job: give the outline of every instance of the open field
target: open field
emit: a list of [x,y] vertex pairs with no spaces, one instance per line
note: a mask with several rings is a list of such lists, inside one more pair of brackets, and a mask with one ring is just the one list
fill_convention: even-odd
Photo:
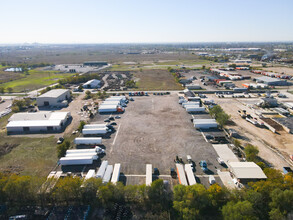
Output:
[[3,71],[8,67],[4,67],[0,65],[0,86],[1,88],[1,83],[3,83],[18,79],[22,78],[23,76],[24,78],[24,75],[18,72],[7,72]]
[[18,79],[8,82],[1,84],[0,83],[0,87],[8,88],[9,87],[13,88],[13,92],[20,92],[29,91],[41,88],[57,82],[60,79],[73,75],[73,74],[68,73],[64,74],[61,74],[56,71],[42,71],[38,69],[34,69],[29,71],[29,75],[24,75],[24,77],[20,79]]
[[178,90],[182,89],[182,88],[181,84],[177,83],[172,75],[168,71],[164,70],[143,70],[142,72],[138,71],[133,73],[134,77],[138,79],[137,84],[138,90]]
[[285,75],[289,75],[293,76],[293,68],[285,67],[270,67],[268,68],[261,68],[265,71],[272,71],[278,73],[284,73]]

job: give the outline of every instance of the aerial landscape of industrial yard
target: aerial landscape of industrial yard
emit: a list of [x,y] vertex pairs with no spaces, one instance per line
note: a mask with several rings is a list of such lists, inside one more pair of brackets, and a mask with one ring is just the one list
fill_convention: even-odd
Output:
[[[65,18],[63,7],[80,12],[80,4],[75,2],[71,5],[61,4],[55,15],[61,19],[46,20],[45,16],[54,5],[47,2],[37,6],[30,0],[27,4],[17,1],[21,6],[32,12],[45,6],[44,15],[39,12],[31,17],[41,16],[39,21],[26,18],[21,23],[29,22],[22,36],[15,33],[10,26],[3,26],[12,31],[0,37],[0,219],[228,219],[271,219],[276,220],[293,219],[293,54],[292,31],[282,25],[268,36],[260,32],[259,36],[241,30],[233,31],[220,29],[216,37],[201,24],[213,25],[214,21],[208,19],[197,23],[198,27],[208,33],[189,32],[182,35],[167,30],[168,25],[158,26],[157,21],[163,19],[154,8],[155,18],[149,18],[154,30],[149,27],[144,14],[122,16],[120,26],[110,19],[103,24],[91,19],[77,30],[75,25],[89,20],[85,18]],[[293,21],[292,15],[287,15],[291,2],[285,1],[281,3],[267,2],[267,10],[288,16],[286,22]],[[113,3],[115,14],[113,19],[124,11],[131,12],[140,7],[126,8],[131,3]],[[180,19],[172,21],[187,28],[191,21],[186,18],[200,18],[182,11]],[[145,29],[138,28],[136,32],[122,23],[127,21],[134,25],[140,24],[136,17],[140,17]],[[166,6],[159,2],[160,6],[176,11],[174,5],[190,12],[188,7],[176,3]],[[218,14],[218,8],[233,7],[225,3],[214,3],[211,10]],[[83,17],[100,18],[106,15],[104,11],[98,15],[82,12]],[[256,19],[260,19],[261,15],[275,23],[267,13],[250,13]],[[49,29],[60,35],[50,34],[45,27],[38,26],[40,21],[46,21]],[[40,35],[34,30],[36,25],[47,34]],[[260,31],[249,17],[252,30]],[[59,29],[59,21],[66,23],[65,29]],[[203,8],[208,10],[208,4],[196,2]],[[99,31],[92,29],[91,25],[100,24]],[[156,2],[144,3],[145,10]],[[13,3],[7,3],[4,8],[12,9]],[[103,2],[101,6],[107,8],[110,4]]]

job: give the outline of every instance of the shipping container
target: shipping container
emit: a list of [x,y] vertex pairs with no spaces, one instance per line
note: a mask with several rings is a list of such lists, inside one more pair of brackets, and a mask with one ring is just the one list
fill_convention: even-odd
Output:
[[146,164],[146,186],[150,186],[152,182],[152,164]]
[[101,164],[99,169],[96,175],[96,178],[103,178],[107,167],[108,165],[108,161],[103,161]]
[[92,128],[88,129],[82,129],[82,134],[85,135],[104,135],[108,133],[109,132],[111,132],[109,131],[111,130],[106,127],[102,128],[96,128],[90,129]]
[[79,138],[75,138],[74,143],[77,145],[98,145],[102,144],[102,138],[98,137],[93,138],[85,137],[81,137]]
[[114,166],[114,169],[113,174],[111,180],[111,182],[115,184],[119,181],[120,173],[121,164],[120,163],[116,163]]
[[193,172],[191,164],[185,164],[185,170],[187,178],[189,185],[194,185],[196,184],[196,180]]
[[108,183],[111,179],[112,174],[113,170],[113,165],[108,165],[105,172],[102,182],[104,183]]
[[186,185],[188,185],[184,170],[183,165],[181,164],[176,163],[177,173],[179,181],[180,184],[188,186]]
[[86,124],[88,125],[84,125],[83,129],[89,129],[100,128],[104,128],[108,125],[106,124]]

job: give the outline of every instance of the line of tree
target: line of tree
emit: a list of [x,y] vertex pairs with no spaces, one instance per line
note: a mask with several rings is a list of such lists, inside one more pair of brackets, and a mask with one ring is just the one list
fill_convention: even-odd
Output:
[[93,73],[89,74],[82,74],[84,75],[75,74],[74,76],[63,78],[65,79],[61,79],[58,81],[61,85],[68,84],[75,84],[84,83],[88,81],[94,79],[98,79],[99,81],[101,77],[100,74],[96,73]]
[[0,173],[0,204],[4,204],[13,209],[17,207],[32,205],[47,207],[54,205],[60,206],[69,205],[91,205],[95,207],[110,207],[116,203],[129,205],[132,209],[144,214],[145,219],[182,219],[218,219],[239,220],[254,219],[265,220],[267,219],[278,220],[289,218],[293,216],[293,174],[282,175],[280,171],[270,168],[265,168],[264,171],[268,178],[267,180],[249,183],[247,188],[231,190],[215,184],[206,189],[202,184],[198,184],[190,186],[176,185],[172,191],[161,179],[154,181],[151,186],[141,185],[129,185],[125,186],[119,182],[116,186],[110,183],[106,184],[102,183],[101,179],[92,178],[84,182],[78,177],[69,177],[61,178],[49,193],[44,190],[40,190],[41,186],[45,179],[38,177],[11,175]]
[[6,93],[4,92],[7,91],[8,93],[12,93],[13,92],[13,88],[9,87],[5,88],[4,87],[0,87],[0,94]]

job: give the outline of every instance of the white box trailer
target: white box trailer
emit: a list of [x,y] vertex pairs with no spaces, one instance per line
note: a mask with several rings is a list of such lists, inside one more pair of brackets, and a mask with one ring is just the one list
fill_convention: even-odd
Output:
[[94,147],[96,148],[84,149],[71,149],[66,151],[66,154],[71,154],[86,153],[93,153],[91,152],[96,153],[100,150],[100,147]]
[[108,125],[106,124],[86,124],[88,125],[84,125],[83,129],[87,129],[100,128],[104,128]]
[[192,105],[193,106],[194,105],[199,107],[199,103],[197,102],[186,102],[182,104],[182,107],[185,108],[188,106]]
[[188,106],[187,108],[186,106],[186,111],[190,113],[193,112],[205,112],[205,108],[203,107],[192,106]]
[[186,185],[188,185],[187,180],[185,174],[183,165],[181,164],[176,163],[177,173],[179,181],[180,184],[188,186]]
[[101,105],[100,107],[99,105],[98,112],[101,113],[116,112],[117,112],[117,109],[118,105]]
[[151,186],[152,182],[152,164],[146,164],[146,186]]
[[90,137],[78,137],[80,138],[75,138],[74,143],[77,145],[98,145],[102,144],[102,138],[98,137],[88,138]]
[[112,183],[115,184],[119,181],[120,173],[121,164],[120,163],[116,163],[114,166],[114,169],[113,174],[111,180]]
[[191,164],[185,164],[185,170],[187,178],[189,185],[194,185],[196,184],[196,180],[193,172]]
[[104,183],[108,183],[111,179],[112,174],[113,170],[113,165],[108,165],[105,172],[102,182]]
[[95,177],[95,169],[90,169],[87,173],[84,179],[85,180]]
[[88,156],[86,157],[61,157],[59,160],[59,164],[63,166],[64,165],[85,165],[92,164],[94,159],[93,158],[92,156]]
[[101,164],[101,165],[96,175],[96,178],[101,178],[101,180],[104,176],[106,169],[108,165],[108,161],[103,161]]
[[109,101],[105,101],[100,104],[103,105],[120,105],[121,103],[121,102],[117,100],[118,101],[114,101],[110,100]]
[[204,129],[217,128],[218,126],[218,125],[215,119],[195,119],[193,120],[194,126],[197,129]]
[[109,130],[106,126],[105,128],[94,128],[86,129],[82,129],[82,134],[85,135],[104,135],[109,132],[110,132],[110,128]]
[[95,160],[99,159],[98,158],[98,156],[96,152],[91,152],[89,153],[78,153],[74,154],[76,153],[70,154],[66,154],[65,157],[71,158],[76,157],[74,158],[79,157],[91,157]]

